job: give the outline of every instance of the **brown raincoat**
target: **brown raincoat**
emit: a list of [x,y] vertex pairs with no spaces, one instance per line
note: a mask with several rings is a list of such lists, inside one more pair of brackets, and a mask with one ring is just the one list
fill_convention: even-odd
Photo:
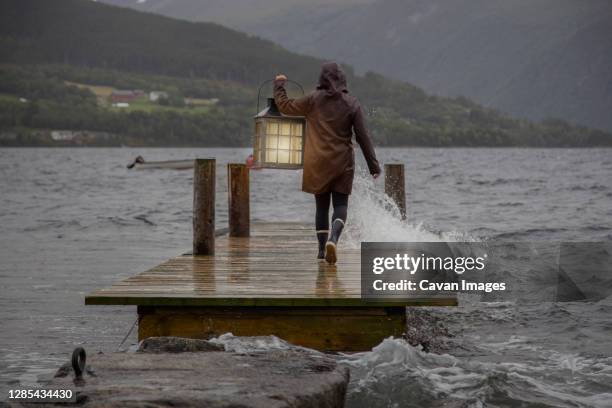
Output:
[[274,81],[274,100],[282,114],[306,116],[306,132],[304,152],[304,163],[302,191],[315,194],[334,191],[347,194],[351,194],[354,172],[354,151],[351,139],[354,130],[356,140],[364,155],[371,174],[380,173],[380,167],[376,157],[373,145],[364,123],[364,116],[357,98],[348,93],[345,76],[337,63],[326,63],[322,67],[317,90],[308,95],[295,99],[289,99],[284,88],[285,81]]

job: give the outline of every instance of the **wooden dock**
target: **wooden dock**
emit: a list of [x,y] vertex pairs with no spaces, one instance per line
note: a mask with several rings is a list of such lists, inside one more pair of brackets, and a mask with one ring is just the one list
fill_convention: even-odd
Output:
[[253,223],[250,237],[232,237],[225,235],[216,238],[215,255],[182,255],[140,274],[88,295],[85,300],[87,305],[138,305],[139,323],[139,339],[155,336],[181,336],[195,338],[207,338],[229,332],[235,335],[275,335],[292,343],[321,350],[343,350],[350,351],[367,350],[389,336],[401,336],[406,330],[405,306],[456,306],[456,298],[416,299],[400,302],[368,303],[360,298],[360,250],[340,247],[340,261],[334,266],[316,260],[316,241],[313,227],[294,223]]
[[[456,298],[413,298],[404,301],[370,302],[361,299],[361,265],[360,250],[339,246],[339,263],[332,265],[316,260],[317,245],[314,226],[292,223],[250,223],[249,170],[244,164],[228,163],[228,203],[229,225],[227,234],[217,238],[215,229],[216,159],[195,159],[194,164],[193,252],[170,260],[145,272],[88,295],[85,299],[86,305],[136,305],[139,318],[139,340],[154,336],[177,336],[195,338],[209,338],[229,332],[239,336],[275,335],[294,344],[321,350],[340,351],[367,351],[388,336],[401,336],[406,330],[406,306],[453,306],[457,304]],[[385,164],[385,193],[397,203],[402,219],[406,216],[405,186],[403,164]]]

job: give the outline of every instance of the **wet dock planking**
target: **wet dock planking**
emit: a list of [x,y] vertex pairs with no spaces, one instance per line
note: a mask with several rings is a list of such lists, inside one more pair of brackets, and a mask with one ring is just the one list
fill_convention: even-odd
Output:
[[406,330],[405,307],[410,306],[455,306],[456,298],[414,299],[399,302],[369,303],[360,298],[360,250],[340,247],[340,261],[334,266],[316,261],[316,241],[312,226],[294,223],[252,223],[250,237],[232,237],[225,235],[216,238],[214,255],[181,255],[142,273],[90,294],[85,299],[86,305],[136,305],[139,317],[139,340],[153,336],[180,336],[194,338],[208,338],[228,332],[241,336],[274,335],[295,344],[320,350],[341,351],[367,351],[388,336],[401,336]]

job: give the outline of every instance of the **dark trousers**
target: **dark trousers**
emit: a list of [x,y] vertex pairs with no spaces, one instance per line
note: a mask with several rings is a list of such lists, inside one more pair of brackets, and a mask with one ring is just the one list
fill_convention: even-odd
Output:
[[315,220],[317,232],[329,230],[329,226],[330,222],[329,215],[330,201],[333,205],[332,221],[339,218],[345,223],[347,218],[348,200],[349,195],[332,191],[331,193],[325,193],[315,194],[316,208],[316,213]]

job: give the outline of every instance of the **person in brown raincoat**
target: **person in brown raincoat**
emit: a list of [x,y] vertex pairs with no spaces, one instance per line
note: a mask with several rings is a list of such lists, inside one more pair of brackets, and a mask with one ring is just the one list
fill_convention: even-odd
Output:
[[[306,117],[306,128],[302,190],[315,195],[316,207],[316,228],[319,245],[318,259],[325,259],[332,264],[337,261],[336,247],[347,217],[348,196],[351,194],[355,167],[352,139],[353,132],[366,160],[370,173],[376,179],[381,172],[371,139],[365,126],[363,113],[358,99],[348,93],[345,74],[337,63],[331,62],[323,64],[317,88],[314,92],[297,99],[289,99],[284,86],[288,77],[284,75],[277,75],[274,82],[274,94],[275,102],[281,113],[288,115],[297,115]],[[332,227],[330,234],[329,227],[329,212],[330,200],[333,204]]]

